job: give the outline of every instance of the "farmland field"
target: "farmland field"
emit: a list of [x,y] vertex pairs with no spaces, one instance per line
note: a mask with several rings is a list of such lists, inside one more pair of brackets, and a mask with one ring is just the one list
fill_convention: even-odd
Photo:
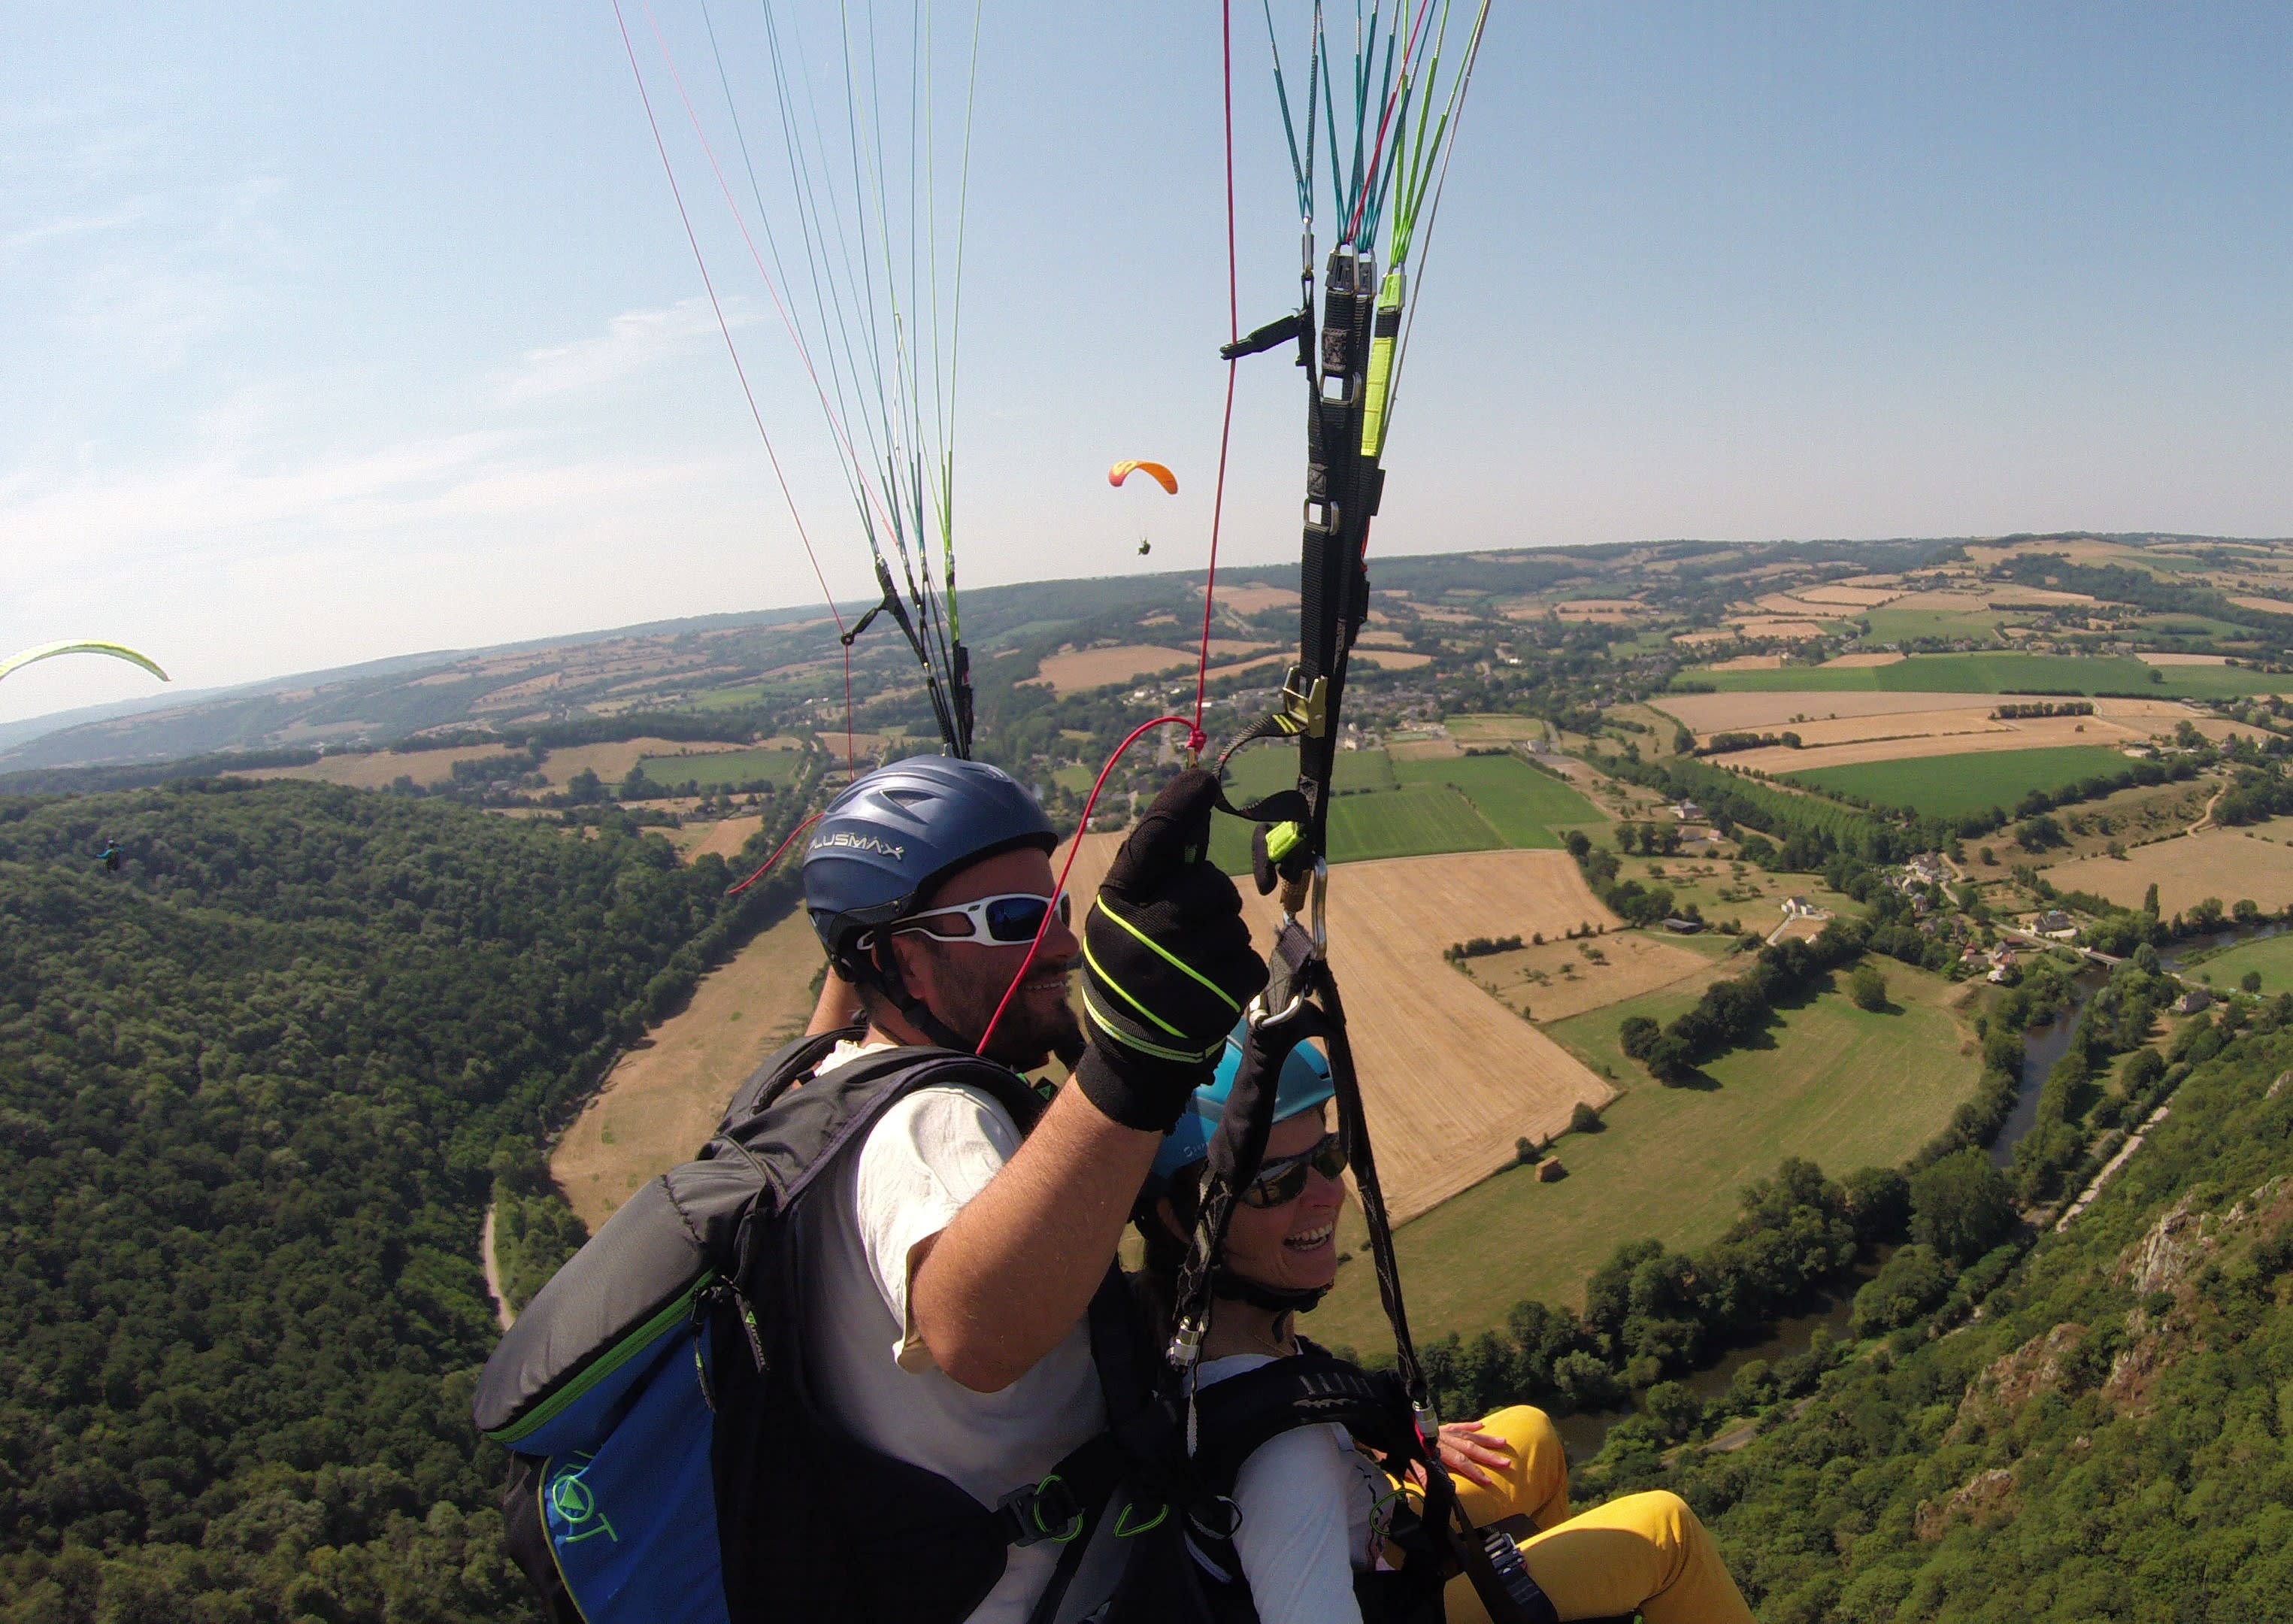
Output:
[[1545,1026],[1612,1003],[1667,988],[1696,990],[1726,970],[1726,960],[1642,931],[1613,931],[1593,942],[1554,940],[1465,961],[1464,973],[1508,1007]]
[[1419,783],[1388,792],[1339,798],[1331,802],[1329,849],[1333,862],[1349,863],[1377,858],[1489,849],[1506,844],[1500,833],[1462,793],[1447,784]]
[[[1580,1305],[1586,1277],[1624,1241],[1651,1236],[1673,1246],[1693,1247],[1715,1238],[1737,1214],[1737,1191],[1789,1156],[1808,1157],[1835,1178],[1865,1165],[1895,1165],[1940,1131],[1978,1080],[1970,1013],[1951,1007],[1965,992],[1941,978],[1889,962],[1885,970],[1893,1010],[1867,1014],[1835,991],[1783,1013],[1766,1046],[1733,1051],[1705,1068],[1717,1088],[1664,1088],[1650,1082],[1616,1050],[1616,1028],[1627,1014],[1668,1019],[1693,1003],[1692,992],[1661,993],[1560,1022],[1554,1033],[1595,1067],[1607,1065],[1630,1089],[1606,1109],[1603,1133],[1563,1137],[1553,1149],[1569,1176],[1548,1185],[1517,1169],[1477,1185],[1398,1230],[1396,1238],[1414,1328],[1422,1338],[1496,1327],[1519,1298]],[[1317,1340],[1374,1348],[1386,1337],[1357,1215],[1349,1206],[1340,1239],[1357,1256],[1341,1271],[1337,1289],[1304,1327]]]
[[[1295,787],[1299,759],[1294,746],[1269,742],[1247,748],[1232,759],[1226,780],[1229,797],[1238,804],[1283,789]],[[1398,783],[1390,759],[1382,749],[1338,752],[1333,776],[1333,787],[1340,792],[1394,789]]]
[[1398,762],[1391,770],[1402,785],[1441,784],[1454,787],[1471,800],[1509,846],[1548,849],[1562,844],[1558,831],[1570,826],[1599,824],[1607,821],[1601,813],[1568,784],[1511,755],[1451,758]]
[[2032,789],[2050,792],[2089,777],[2122,773],[2130,764],[2119,749],[2100,745],[2069,746],[1940,756],[1845,765],[1783,775],[1784,782],[1852,795],[1883,806],[1913,808],[1931,816],[1958,816],[1997,808],[2010,808]]
[[2260,990],[2265,997],[2293,990],[2293,937],[2281,936],[2246,942],[2191,968],[2185,974],[2211,987],[2224,989],[2235,987],[2248,971],[2258,971],[2262,978]]
[[1059,695],[1127,682],[1139,677],[1192,665],[1197,655],[1186,650],[1151,645],[1124,645],[1070,652],[1045,657],[1040,662],[1037,677],[1028,680],[1049,686]]
[[2202,667],[2155,668],[2130,656],[2073,656],[2000,652],[1914,655],[1894,664],[1874,667],[1791,667],[1765,670],[1698,670],[1691,678],[1721,692],[1923,691],[1953,693],[2030,693],[2033,692],[2151,694],[2160,697],[2215,697],[2293,692],[2293,678],[2240,669]]
[[643,757],[637,763],[656,784],[678,786],[691,781],[703,791],[766,780],[779,787],[793,782],[803,760],[802,751],[786,749],[750,749],[693,754]]
[[[1600,811],[1567,784],[1512,757],[1453,757],[1396,761],[1386,751],[1340,752],[1330,812],[1330,846],[1333,863],[1511,847],[1554,848],[1562,843],[1556,829],[1605,822]],[[1229,798],[1240,803],[1294,784],[1295,754],[1289,749],[1268,745],[1238,754],[1227,775]],[[1213,825],[1213,859],[1232,873],[1248,868],[1249,829],[1237,820],[1221,817]]]
[[2251,829],[2207,828],[2193,835],[2164,840],[2134,849],[2123,860],[2097,855],[2056,865],[2045,871],[2046,878],[2060,889],[2086,891],[2131,908],[2141,907],[2149,884],[2159,886],[2160,914],[2169,917],[2211,896],[2227,905],[2246,897],[2271,911],[2293,904],[2293,849],[2280,842],[2293,840],[2293,819],[2278,818]]

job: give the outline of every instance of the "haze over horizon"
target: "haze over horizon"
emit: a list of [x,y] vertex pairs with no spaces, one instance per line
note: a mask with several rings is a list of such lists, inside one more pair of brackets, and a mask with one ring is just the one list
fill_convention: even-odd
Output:
[[[2293,15],[2275,7],[1941,7],[1905,16],[1799,6],[1498,6],[1431,251],[1375,549],[1385,554],[1689,536],[1729,540],[2094,530],[2285,535],[2292,464]],[[271,12],[240,4],[186,16],[42,10],[0,66],[0,653],[69,635],[133,642],[193,690],[403,654],[805,602],[816,595],[685,243],[608,5],[543,14],[414,5],[362,17]],[[1217,12],[1195,5],[1142,35],[1123,9],[984,12],[967,296],[960,506],[965,584],[1201,566],[1215,463],[1227,324]],[[698,150],[664,125],[710,269],[837,597],[871,595],[825,434]],[[1236,15],[1236,140],[1243,325],[1295,299],[1296,222],[1258,18]],[[1225,559],[1266,564],[1293,556],[1300,459],[1295,372],[1276,355],[1242,368]],[[0,722],[152,694],[148,677],[84,660],[27,670],[0,686]],[[1114,457],[1161,456],[1183,482],[1169,503],[1105,485]],[[671,0],[660,20],[682,67],[708,58],[699,11]],[[736,84],[761,69],[747,13],[717,16]]]

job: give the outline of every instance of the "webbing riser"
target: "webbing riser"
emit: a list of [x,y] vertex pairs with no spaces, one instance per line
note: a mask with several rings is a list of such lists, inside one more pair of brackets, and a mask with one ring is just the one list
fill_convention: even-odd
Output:
[[1362,453],[1366,376],[1377,307],[1373,261],[1341,248],[1329,256],[1325,280],[1323,319],[1308,419],[1309,462],[1300,568],[1300,676],[1308,686],[1317,678],[1325,679],[1327,727],[1300,743],[1300,785],[1314,808],[1307,831],[1309,848],[1317,856],[1326,850],[1327,798],[1337,746],[1337,726],[1349,650],[1367,610],[1367,581],[1364,561],[1379,484],[1376,461]]

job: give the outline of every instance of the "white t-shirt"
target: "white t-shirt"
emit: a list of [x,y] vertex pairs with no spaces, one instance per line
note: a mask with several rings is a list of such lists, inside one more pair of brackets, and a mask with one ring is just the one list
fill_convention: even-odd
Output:
[[[815,1393],[830,1420],[871,1447],[946,1477],[989,1507],[1018,1485],[1036,1483],[1066,1453],[1106,1428],[1106,1411],[1083,1323],[1013,1384],[995,1393],[976,1393],[939,1371],[909,1320],[910,1254],[918,1244],[939,1233],[1016,1152],[1022,1138],[1009,1115],[985,1092],[960,1084],[920,1088],[891,1108],[819,1194],[831,1201],[818,1277],[807,1282],[804,1326]],[[1048,1542],[1011,1549],[1003,1578],[970,1617],[970,1624],[1025,1624],[1063,1549]],[[1106,1596],[1118,1556],[1104,1523],[1058,1613],[1074,1619]],[[863,1052],[842,1043],[814,1073],[823,1074]]]
[[[1242,1515],[1234,1538],[1260,1624],[1361,1624],[1351,1577],[1375,1565],[1381,1554],[1393,1486],[1381,1468],[1360,1453],[1345,1427],[1333,1424],[1302,1426],[1277,1434],[1249,1455],[1237,1475],[1232,1497]],[[1265,1354],[1243,1354],[1206,1360],[1198,1371],[1198,1384],[1205,1386],[1273,1361]]]

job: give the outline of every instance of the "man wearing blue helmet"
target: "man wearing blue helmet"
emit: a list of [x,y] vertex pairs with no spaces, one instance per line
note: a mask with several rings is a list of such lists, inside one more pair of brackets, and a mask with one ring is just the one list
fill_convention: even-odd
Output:
[[[1010,1090],[937,1080],[901,1094],[873,1120],[857,1150],[830,1165],[818,1252],[806,1261],[803,1329],[808,1382],[825,1422],[868,1448],[954,1482],[984,1506],[1044,1478],[1066,1453],[1106,1427],[1111,1417],[1086,1314],[1107,1284],[1122,1229],[1164,1133],[1212,1069],[1228,1027],[1264,981],[1232,882],[1205,860],[1216,778],[1187,772],[1159,798],[1111,866],[1079,941],[1049,865],[1057,833],[1025,788],[992,766],[924,757],[869,773],[836,799],[812,831],[803,866],[806,905],[838,974],[857,988],[865,1018],[813,1067],[817,1079],[860,1060],[894,1083],[905,1057],[944,1068],[950,1051],[1025,1071],[1057,1052],[1074,1058],[1073,1079],[1030,1125],[1006,1106]],[[1064,1553],[1057,1542],[1021,1540],[968,1619],[1017,1624],[1032,1615]],[[1123,1553],[1105,1529],[1061,1574],[1071,1617],[1108,1595]],[[1088,1040],[1067,1003],[1068,981],[1082,969]]]
[[[1475,1527],[1526,1527],[1518,1552],[1544,1611],[1527,1616],[1575,1620],[1638,1615],[1648,1624],[1751,1624],[1751,1616],[1707,1533],[1684,1501],[1667,1492],[1627,1495],[1572,1519],[1564,1447],[1546,1415],[1525,1404],[1441,1428],[1440,1455],[1459,1482],[1458,1504]],[[1259,1624],[1363,1624],[1364,1600],[1379,1594],[1357,1578],[1395,1566],[1395,1519],[1422,1508],[1422,1482],[1395,1479],[1360,1449],[1346,1426],[1321,1421],[1253,1431],[1227,1492],[1237,1511],[1230,1534],[1220,1539],[1198,1525],[1187,1545],[1219,1617],[1246,1613]],[[1238,1193],[1212,1286],[1213,1307],[1195,1376],[1198,1392],[1252,1373],[1261,1384],[1306,1349],[1292,1327],[1333,1286],[1349,1146],[1324,1120],[1336,1089],[1326,1060],[1310,1043],[1291,1049],[1278,1077],[1271,1130],[1255,1180]],[[1165,1136],[1135,1218],[1146,1249],[1146,1293],[1167,1319],[1200,1203],[1203,1172],[1241,1066],[1245,1028],[1236,1027],[1218,1071]],[[1488,1624],[1487,1611],[1462,1575],[1449,1579],[1439,1598],[1447,1624]]]

